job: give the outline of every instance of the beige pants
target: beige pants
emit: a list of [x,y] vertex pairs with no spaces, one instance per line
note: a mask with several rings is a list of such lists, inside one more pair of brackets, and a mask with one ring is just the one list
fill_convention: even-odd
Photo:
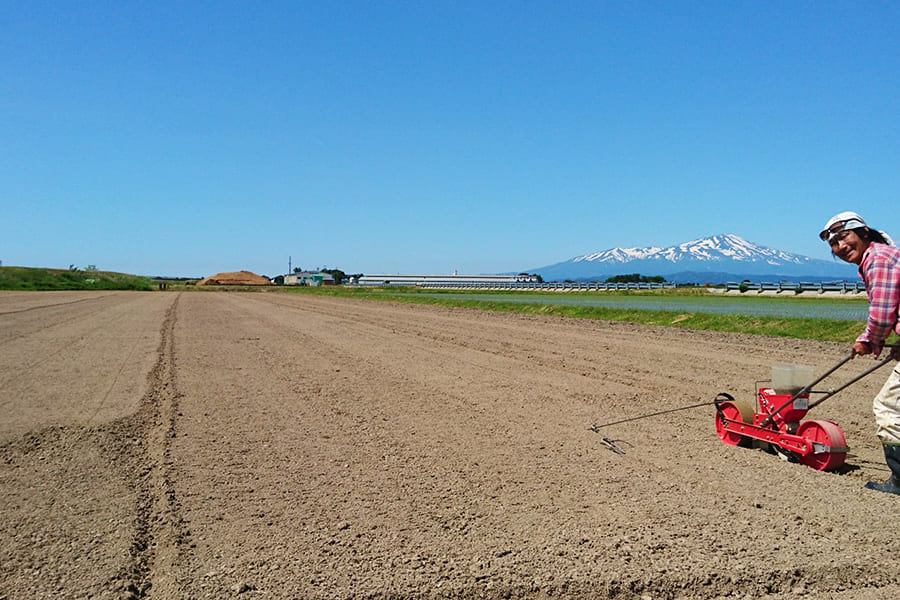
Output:
[[873,409],[877,427],[876,434],[881,440],[883,444],[900,444],[900,364],[894,369],[878,395],[874,398]]

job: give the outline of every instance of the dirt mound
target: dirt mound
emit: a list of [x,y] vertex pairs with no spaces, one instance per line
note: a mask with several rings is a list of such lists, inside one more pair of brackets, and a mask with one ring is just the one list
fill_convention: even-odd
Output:
[[270,285],[269,279],[251,272],[242,270],[237,272],[229,272],[221,273],[207,277],[198,282],[197,285]]

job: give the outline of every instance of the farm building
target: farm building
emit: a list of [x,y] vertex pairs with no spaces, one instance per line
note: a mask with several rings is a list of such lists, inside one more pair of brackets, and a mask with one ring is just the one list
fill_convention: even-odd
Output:
[[291,273],[283,276],[284,285],[304,285],[308,286],[335,285],[335,279],[331,274],[327,273],[301,271],[303,272]]

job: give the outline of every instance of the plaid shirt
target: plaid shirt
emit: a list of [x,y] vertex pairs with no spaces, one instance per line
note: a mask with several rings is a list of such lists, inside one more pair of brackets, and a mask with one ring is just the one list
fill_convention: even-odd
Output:
[[870,304],[866,329],[856,340],[869,343],[876,357],[881,353],[885,340],[893,330],[900,334],[900,323],[898,319],[900,311],[900,248],[872,242],[864,253],[859,269],[859,273],[866,285],[868,300]]

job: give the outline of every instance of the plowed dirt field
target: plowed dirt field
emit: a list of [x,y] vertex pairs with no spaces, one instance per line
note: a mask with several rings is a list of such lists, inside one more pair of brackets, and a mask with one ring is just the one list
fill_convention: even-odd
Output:
[[[722,390],[752,400],[754,381],[768,378],[772,363],[810,364],[822,373],[849,351],[844,345],[575,320],[285,294],[284,292],[0,293],[0,598],[248,599],[437,598],[789,599],[894,600],[900,596],[900,500],[862,488],[865,481],[888,476],[875,434],[870,401],[887,375],[887,368],[827,401],[811,416],[840,423],[852,449],[841,473],[818,472],[759,450],[725,445],[716,437],[712,407],[689,409],[590,431],[590,426],[710,401]],[[602,435],[618,440],[626,454],[616,454],[602,443]],[[847,367],[848,376],[873,363],[860,358]]]

